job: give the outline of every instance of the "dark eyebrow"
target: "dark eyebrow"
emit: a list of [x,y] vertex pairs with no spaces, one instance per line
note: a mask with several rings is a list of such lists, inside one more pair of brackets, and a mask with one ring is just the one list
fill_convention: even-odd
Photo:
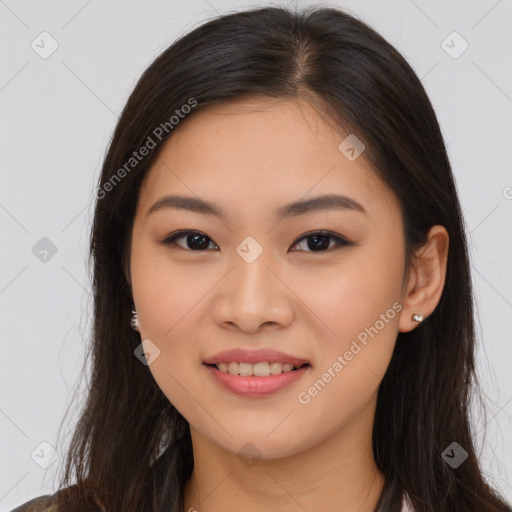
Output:
[[[339,209],[344,210],[352,210],[367,214],[366,210],[360,203],[353,199],[344,195],[328,194],[305,200],[301,200],[284,205],[276,210],[276,217],[292,217],[318,211]],[[168,208],[187,210],[203,214],[216,216],[220,218],[226,219],[226,215],[223,211],[213,204],[196,197],[183,196],[177,195],[167,195],[158,199],[149,209],[146,215],[156,211]]]

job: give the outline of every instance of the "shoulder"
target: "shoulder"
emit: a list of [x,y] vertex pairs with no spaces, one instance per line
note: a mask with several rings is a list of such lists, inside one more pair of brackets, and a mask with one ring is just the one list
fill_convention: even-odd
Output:
[[[56,495],[47,494],[49,495],[42,495],[32,499],[24,503],[11,511],[9,512],[65,512],[55,506],[50,505]],[[84,505],[83,512],[106,512],[104,506],[96,497],[94,500],[94,504],[89,503]]]
[[32,499],[24,503],[11,511],[12,512],[56,512],[56,509],[49,508],[52,500],[53,495],[43,495]]

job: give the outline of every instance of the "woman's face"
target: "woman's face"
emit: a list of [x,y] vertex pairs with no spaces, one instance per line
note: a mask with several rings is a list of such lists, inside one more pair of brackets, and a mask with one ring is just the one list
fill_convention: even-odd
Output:
[[[307,103],[252,100],[198,111],[171,135],[149,171],[141,187],[132,236],[130,275],[144,349],[149,355],[149,370],[167,397],[201,436],[234,453],[251,448],[262,458],[273,459],[299,453],[356,424],[370,432],[378,387],[390,361],[397,335],[401,307],[404,264],[403,226],[399,206],[391,191],[366,166],[358,144],[350,151],[352,139],[340,134],[331,129]],[[260,348],[285,353],[256,356],[251,366],[251,354],[228,355],[219,371],[204,361],[218,361],[217,354],[228,350],[256,351]],[[264,374],[280,372],[289,355],[309,363],[306,367],[276,376]],[[189,209],[185,201],[149,209],[164,196],[189,197]],[[345,196],[325,207],[318,198],[328,195]],[[187,230],[172,242],[165,242],[174,232]],[[202,201],[212,206],[219,215],[197,205]],[[245,376],[229,374],[229,370],[250,374]],[[299,203],[287,211],[286,204]]]

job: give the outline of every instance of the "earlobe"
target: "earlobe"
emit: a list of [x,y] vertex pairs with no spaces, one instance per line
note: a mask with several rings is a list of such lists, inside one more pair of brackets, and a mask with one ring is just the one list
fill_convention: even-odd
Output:
[[448,258],[449,236],[444,226],[436,225],[431,227],[426,244],[420,248],[414,258],[411,268],[406,294],[402,301],[403,307],[399,323],[399,332],[409,332],[419,324],[417,314],[423,318],[419,321],[427,318],[435,309],[441,297],[445,282]]
[[420,323],[424,320],[423,316],[420,314],[414,313],[416,314],[412,314],[411,319],[419,324]]

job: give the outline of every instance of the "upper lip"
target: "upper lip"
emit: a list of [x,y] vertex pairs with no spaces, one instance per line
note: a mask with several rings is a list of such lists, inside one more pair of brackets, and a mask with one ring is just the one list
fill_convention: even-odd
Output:
[[293,364],[295,366],[301,366],[306,363],[310,364],[308,360],[280,352],[272,349],[264,348],[256,350],[250,350],[239,348],[235,349],[223,351],[208,358],[203,361],[204,364],[214,364],[236,362],[258,363],[261,362],[277,362]]

